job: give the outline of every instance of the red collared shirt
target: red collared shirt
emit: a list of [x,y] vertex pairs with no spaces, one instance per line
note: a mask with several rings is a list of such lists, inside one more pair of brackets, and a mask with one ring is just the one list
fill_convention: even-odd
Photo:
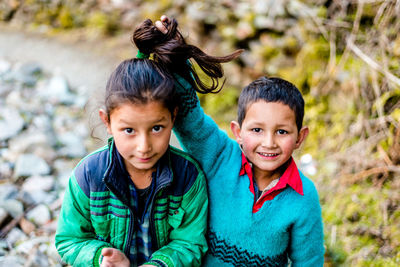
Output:
[[[301,195],[303,195],[303,190],[302,183],[298,169],[292,157],[291,162],[283,174],[279,179],[279,182],[272,188],[266,192],[254,203],[253,208],[253,213],[257,212],[262,206],[265,201],[271,200],[281,192],[288,186],[292,188]],[[242,152],[242,164],[239,175],[241,176],[247,174],[250,181],[250,185],[249,189],[255,196],[253,174],[251,166],[244,154]]]

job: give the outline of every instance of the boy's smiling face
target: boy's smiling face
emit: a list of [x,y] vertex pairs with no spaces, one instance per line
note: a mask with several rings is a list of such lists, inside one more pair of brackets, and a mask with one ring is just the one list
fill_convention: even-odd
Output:
[[297,128],[295,113],[289,106],[279,102],[267,102],[263,100],[249,104],[245,117],[241,126],[236,122],[232,122],[231,127],[237,141],[242,147],[244,153],[247,158],[253,165],[253,170],[256,177],[264,177],[270,179],[275,179],[280,177],[283,173],[280,167],[286,163],[290,158],[294,150],[298,148],[304,140],[308,133],[308,127],[303,127],[299,132]]

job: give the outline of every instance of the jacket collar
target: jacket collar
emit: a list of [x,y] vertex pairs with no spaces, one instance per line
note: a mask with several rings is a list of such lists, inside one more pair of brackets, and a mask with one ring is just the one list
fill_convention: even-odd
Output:
[[[107,170],[103,178],[104,182],[111,191],[120,198],[127,203],[130,203],[129,179],[129,175],[125,167],[122,156],[121,156],[116,147],[113,138],[109,138],[108,142],[110,158]],[[172,182],[173,178],[173,174],[171,170],[170,163],[170,148],[168,148],[166,152],[159,160],[156,164],[156,170],[153,174],[153,179],[155,179],[156,185],[156,192],[161,188],[167,186]]]

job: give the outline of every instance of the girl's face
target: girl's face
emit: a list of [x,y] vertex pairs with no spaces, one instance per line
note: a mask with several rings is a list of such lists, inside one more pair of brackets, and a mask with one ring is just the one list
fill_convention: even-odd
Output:
[[130,102],[126,102],[121,104],[111,112],[109,120],[105,111],[100,109],[100,116],[107,128],[108,133],[114,137],[115,144],[124,161],[126,169],[132,178],[136,175],[148,175],[154,171],[154,167],[158,160],[161,158],[168,148],[174,121],[170,111],[160,101],[152,101],[145,104],[134,104]]

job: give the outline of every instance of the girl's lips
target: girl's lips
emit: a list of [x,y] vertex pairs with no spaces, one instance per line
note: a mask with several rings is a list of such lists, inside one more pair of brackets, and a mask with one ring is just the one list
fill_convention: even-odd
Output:
[[146,162],[150,161],[152,157],[148,157],[150,158],[139,158],[137,159],[141,162]]

